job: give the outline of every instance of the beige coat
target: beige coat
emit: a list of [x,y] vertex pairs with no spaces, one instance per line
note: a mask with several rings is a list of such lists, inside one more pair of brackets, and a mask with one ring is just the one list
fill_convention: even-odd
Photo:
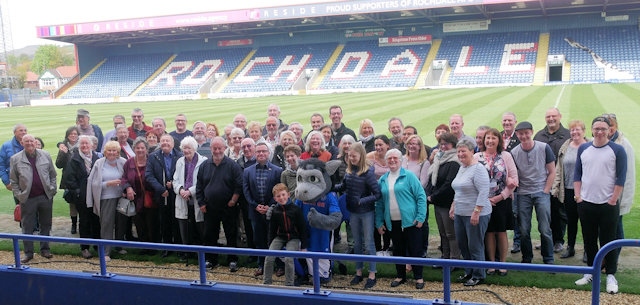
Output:
[[[20,203],[24,203],[29,197],[31,190],[33,179],[33,170],[24,150],[12,156],[10,160],[10,182],[12,186],[13,195],[17,198]],[[57,174],[50,155],[47,151],[36,149],[36,167],[47,198],[52,200],[57,192],[57,187],[56,178]]]
[[[103,185],[102,176],[103,167],[106,161],[106,156],[97,160],[92,168],[87,181],[87,186],[86,199],[87,207],[93,207],[93,213],[100,217],[100,201],[102,190]],[[127,160],[119,156],[117,160],[117,166],[119,170],[122,176],[124,164]]]

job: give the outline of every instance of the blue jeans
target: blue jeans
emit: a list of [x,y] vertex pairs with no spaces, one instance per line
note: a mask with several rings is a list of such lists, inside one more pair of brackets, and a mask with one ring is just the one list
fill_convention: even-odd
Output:
[[[369,212],[361,213],[351,213],[350,220],[351,229],[354,240],[354,254],[365,254],[364,250],[369,255],[376,255],[376,251],[373,236],[373,232],[375,228],[374,217],[374,210]],[[375,262],[369,262],[369,272],[377,273]],[[356,270],[362,270],[364,263],[359,260],[356,264]],[[365,249],[362,248],[364,244]]]
[[[471,225],[470,220],[471,216],[465,216],[455,215],[454,220],[455,233],[459,248],[464,260],[468,260],[485,261],[485,252],[484,239],[491,215],[479,216],[479,223],[476,225]],[[471,274],[473,278],[479,279],[483,279],[486,277],[484,268],[465,268],[465,274]]]
[[538,230],[540,234],[541,244],[541,252],[544,263],[554,263],[553,250],[553,243],[550,222],[550,194],[541,192],[530,194],[518,194],[518,214],[521,237],[522,262],[529,263],[533,260],[533,253],[531,239],[531,221],[534,207],[538,224]]

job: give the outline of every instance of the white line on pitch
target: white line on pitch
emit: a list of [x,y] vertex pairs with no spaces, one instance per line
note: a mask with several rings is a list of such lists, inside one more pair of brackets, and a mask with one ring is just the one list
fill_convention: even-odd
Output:
[[566,85],[562,85],[562,88],[560,93],[556,100],[555,105],[555,106],[553,107],[558,108],[560,101],[562,97],[564,91],[566,87]]

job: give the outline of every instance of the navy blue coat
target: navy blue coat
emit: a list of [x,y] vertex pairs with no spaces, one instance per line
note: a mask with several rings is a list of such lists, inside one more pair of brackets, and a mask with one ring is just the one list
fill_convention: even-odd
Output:
[[149,191],[153,191],[154,195],[154,202],[160,204],[164,204],[164,198],[160,195],[168,190],[169,194],[167,200],[175,200],[175,194],[172,188],[166,188],[166,182],[173,180],[177,160],[183,156],[181,152],[174,148],[172,152],[172,158],[171,167],[164,177],[163,174],[165,167],[163,152],[160,148],[149,155],[145,172],[145,180],[147,185],[151,186],[152,190],[146,190]]
[[[260,163],[256,163],[244,169],[243,176],[243,193],[252,210],[254,210],[262,202],[256,202],[258,191],[256,183],[257,180],[256,175],[256,168]],[[272,190],[275,185],[281,182],[281,175],[283,170],[279,167],[267,161],[266,165],[268,169],[268,174],[265,192],[264,196],[265,196],[263,204],[269,205],[274,204]]]
[[364,213],[376,210],[375,209],[375,203],[381,196],[381,190],[375,175],[374,167],[370,166],[368,171],[360,176],[357,173],[345,174],[343,181],[334,187],[334,191],[343,192],[346,198],[346,203],[348,211],[352,213]]

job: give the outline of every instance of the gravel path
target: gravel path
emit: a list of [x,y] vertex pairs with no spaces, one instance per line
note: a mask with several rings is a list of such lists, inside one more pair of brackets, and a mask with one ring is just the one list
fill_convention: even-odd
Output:
[[[516,287],[492,285],[480,285],[475,288],[469,289],[457,283],[452,285],[452,298],[456,300],[494,304],[589,304],[591,296],[590,291],[582,291],[567,289],[541,289],[534,287]],[[160,266],[150,263],[114,259],[108,264],[109,272],[127,274],[182,279],[189,281],[195,280],[199,278],[197,267],[193,265],[186,266],[182,264],[169,264]],[[99,272],[99,266],[97,258],[85,260],[78,256],[58,255],[50,261],[37,255],[29,265],[35,268],[66,270],[85,272]],[[427,282],[424,290],[419,291],[415,290],[413,281],[409,280],[407,284],[392,289],[388,287],[391,279],[379,279],[371,293],[396,293],[415,298],[431,300],[442,297],[442,283]],[[251,285],[261,285],[262,279],[253,277],[254,268],[242,268],[236,273],[230,273],[226,267],[220,266],[208,273],[208,280],[223,282],[233,282]],[[640,304],[640,295],[620,294],[612,295],[601,293],[601,304]],[[349,283],[351,276],[336,275],[330,285],[323,288],[329,290],[342,290],[362,292],[361,286],[356,289],[350,288]],[[55,217],[53,224],[52,235],[59,236],[69,236],[69,218],[61,217]],[[621,268],[638,268],[638,248],[623,250],[624,258],[621,262]],[[0,215],[0,232],[11,233],[20,233],[17,223],[13,222],[12,215]],[[12,252],[0,251],[0,265],[10,265],[14,264]],[[283,285],[283,278],[274,277],[274,285]]]

